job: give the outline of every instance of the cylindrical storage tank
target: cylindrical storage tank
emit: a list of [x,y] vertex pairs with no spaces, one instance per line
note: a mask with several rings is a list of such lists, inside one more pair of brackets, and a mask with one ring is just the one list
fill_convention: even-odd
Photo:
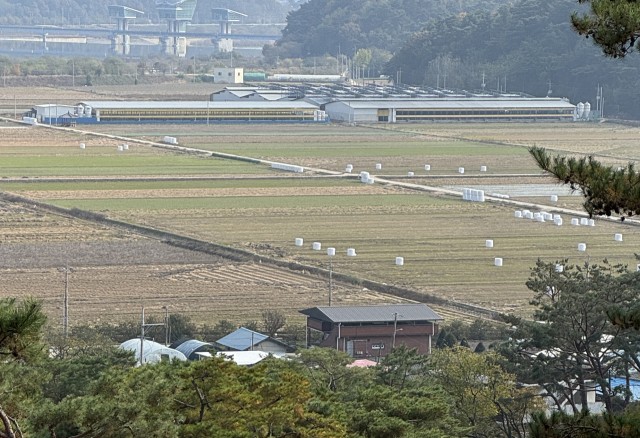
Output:
[[614,236],[614,240],[618,242],[622,242],[623,241],[623,237],[622,234],[615,234]]
[[485,172],[487,171],[487,167],[485,166],[481,166],[480,170],[481,172]]
[[585,102],[584,107],[584,113],[583,117],[586,119],[588,119],[590,114],[591,106],[589,102]]
[[578,251],[584,252],[585,250],[586,252],[586,244],[582,243],[578,244]]
[[348,248],[347,252],[347,256],[354,257],[356,256],[356,252],[354,248]]
[[563,265],[559,264],[556,264],[555,270],[557,271],[555,272],[562,273],[564,268]]
[[551,202],[557,202],[558,200],[558,196],[556,195],[552,195],[551,198]]
[[303,238],[296,238],[295,241],[295,245],[299,247],[301,247],[303,246],[303,242],[304,242]]
[[585,106],[584,103],[580,102],[581,103],[578,103],[576,107],[577,111],[577,114],[579,118],[582,118],[584,111]]
[[408,172],[407,176],[411,177],[414,176],[414,172]]
[[522,218],[522,212],[520,211],[515,211],[515,217],[518,218]]
[[80,149],[85,149],[86,145],[85,147],[85,143],[80,143]]
[[430,165],[425,165],[425,169],[426,171],[430,171]]
[[382,165],[381,163],[377,163],[376,166],[376,170],[380,170],[382,169]]
[[557,226],[561,226],[563,223],[563,222],[562,218],[556,218],[555,220],[554,218],[554,222]]
[[588,226],[595,226],[595,220],[593,219],[589,219],[588,224]]
[[330,256],[335,256],[335,248],[331,247],[330,247],[328,248],[327,249],[327,255]]
[[320,242],[314,242],[312,248],[313,246],[313,250],[317,250],[317,251],[321,250],[322,246]]
[[464,167],[459,167],[458,171],[460,174],[464,174]]
[[580,225],[588,225],[588,219],[586,218],[581,218],[580,221]]
[[244,83],[245,82],[261,82],[266,81],[266,74],[264,73],[249,72],[245,72],[243,76]]
[[119,151],[123,151],[123,146],[118,146],[117,149]]
[[396,265],[401,266],[405,265],[404,264],[404,258],[402,257],[396,257],[395,261]]
[[76,109],[78,116],[82,117],[84,114],[84,106],[82,105],[78,105]]
[[495,258],[494,262],[495,266],[502,267],[503,265],[503,259],[501,258]]
[[494,244],[493,240],[486,240],[485,245],[488,248],[493,248]]
[[91,116],[92,108],[91,106],[86,106],[84,109],[85,117],[89,117]]
[[571,224],[576,226],[579,225],[579,220],[576,218],[572,218],[571,220]]

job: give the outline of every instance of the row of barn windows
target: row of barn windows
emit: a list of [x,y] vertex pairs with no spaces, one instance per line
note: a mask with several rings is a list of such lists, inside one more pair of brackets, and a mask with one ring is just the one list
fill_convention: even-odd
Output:
[[314,110],[271,110],[249,111],[241,111],[233,110],[229,111],[213,110],[183,110],[185,111],[177,110],[104,110],[100,112],[102,116],[187,116],[207,116],[208,113],[211,116],[262,116],[271,115],[275,116],[286,115],[294,115],[299,116],[306,115],[313,116]]
[[396,110],[396,116],[417,115],[431,115],[429,116],[438,115],[534,115],[538,114],[541,115],[548,114],[546,115],[566,114],[570,115],[573,114],[573,110],[569,109],[530,109],[526,110],[414,110]]

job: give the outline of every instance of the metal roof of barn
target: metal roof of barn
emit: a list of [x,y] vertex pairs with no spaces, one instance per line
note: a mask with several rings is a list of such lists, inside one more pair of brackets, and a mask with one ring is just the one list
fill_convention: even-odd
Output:
[[187,340],[174,347],[172,347],[184,354],[187,358],[192,359],[191,356],[200,349],[204,347],[208,347],[211,349],[215,349],[213,344],[200,341],[191,339],[193,340]]
[[315,319],[337,323],[355,323],[378,322],[393,322],[397,313],[397,321],[439,321],[444,319],[425,304],[408,304],[406,305],[390,305],[356,306],[318,307],[303,310],[299,312]]
[[302,101],[247,101],[241,102],[233,101],[229,102],[225,101],[83,101],[78,104],[91,107],[98,110],[107,109],[175,109],[183,110],[194,109],[287,109],[293,108],[300,109],[316,109],[318,106]]
[[481,99],[467,98],[454,99],[448,98],[436,98],[432,99],[414,99],[398,100],[378,99],[348,100],[344,99],[329,103],[326,106],[340,104],[349,106],[355,109],[375,109],[384,108],[407,109],[503,109],[536,108],[572,109],[576,106],[561,99],[550,99],[546,98],[534,99],[480,98]]

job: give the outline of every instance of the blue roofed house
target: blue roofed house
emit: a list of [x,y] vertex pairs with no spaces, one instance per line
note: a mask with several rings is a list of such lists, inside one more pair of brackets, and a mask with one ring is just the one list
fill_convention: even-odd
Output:
[[293,351],[294,349],[288,345],[278,340],[257,332],[242,327],[237,330],[220,339],[216,343],[221,347],[229,351],[260,351],[280,355]]

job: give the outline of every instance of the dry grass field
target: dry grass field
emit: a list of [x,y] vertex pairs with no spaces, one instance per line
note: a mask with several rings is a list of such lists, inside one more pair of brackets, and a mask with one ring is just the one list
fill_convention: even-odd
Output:
[[[604,259],[635,265],[633,253],[640,242],[640,229],[632,225],[598,221],[596,227],[572,227],[566,214],[563,227],[514,218],[513,207],[492,203],[470,203],[449,195],[424,193],[381,184],[363,185],[356,179],[287,174],[264,165],[184,154],[131,143],[129,153],[116,152],[117,142],[87,135],[56,132],[43,129],[17,129],[8,123],[0,138],[0,190],[66,207],[98,211],[112,218],[257,252],[266,256],[326,267],[329,261],[325,251],[312,251],[311,242],[336,247],[335,271],[504,311],[528,315],[530,294],[524,284],[538,256],[548,261],[569,258],[571,264]],[[240,321],[257,318],[265,307],[281,307],[294,319],[299,309],[327,302],[327,283],[323,279],[257,264],[233,263],[195,252],[182,250],[85,222],[53,217],[33,211],[11,212],[8,205],[0,215],[0,245],[10,262],[0,263],[1,296],[18,293],[42,296],[54,316],[58,311],[62,277],[56,266],[66,257],[74,267],[72,291],[77,320],[91,322],[131,318],[143,303],[149,306],[170,305],[173,310],[193,315],[197,321],[211,323],[224,318]],[[640,129],[610,125],[546,124],[398,125],[388,129],[331,125],[113,125],[87,126],[87,130],[157,141],[165,135],[177,136],[183,146],[342,171],[347,164],[391,179],[415,172],[410,182],[438,187],[530,185],[531,192],[517,200],[580,210],[580,197],[563,195],[558,203],[551,204],[548,197],[535,196],[536,188],[553,182],[541,176],[524,147],[536,144],[556,150],[607,155],[612,163],[635,157],[631,147],[640,137]],[[395,299],[350,285],[338,285],[337,303],[379,303]],[[304,248],[294,246],[296,236],[306,239]],[[504,257],[504,267],[494,267],[494,257]],[[587,243],[588,253],[577,252],[577,243]],[[346,248],[356,248],[357,258],[346,257]],[[220,178],[208,180],[184,180],[185,176]],[[624,233],[624,242],[614,242],[613,233]],[[405,257],[404,267],[393,264],[396,256]],[[437,309],[449,317],[461,316],[444,308]],[[494,239],[493,249],[485,248],[485,239]],[[89,182],[87,178],[106,177],[109,181]],[[457,167],[465,167],[464,179],[457,175]],[[77,148],[80,141],[87,143],[85,151]],[[480,165],[488,166],[488,173],[480,173]],[[375,163],[382,163],[382,171],[375,171]]]

